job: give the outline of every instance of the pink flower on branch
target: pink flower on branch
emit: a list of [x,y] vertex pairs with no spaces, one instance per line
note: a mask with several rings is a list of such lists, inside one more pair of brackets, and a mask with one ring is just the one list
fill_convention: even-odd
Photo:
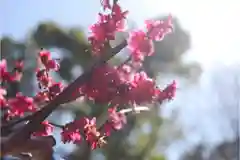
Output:
[[[83,136],[92,149],[94,149],[100,146],[104,143],[105,143],[104,138],[105,137],[100,135],[102,134],[98,131],[96,124],[96,118],[94,118],[90,119],[85,117],[67,124],[65,126],[63,129],[62,134],[61,132],[63,142],[65,143],[69,142],[78,143],[81,141],[82,137]],[[82,133],[82,136],[81,135]]]
[[5,89],[0,87],[0,108],[2,109],[3,108],[7,108],[7,99],[6,101],[5,97],[7,93]]
[[106,64],[94,69],[94,70],[91,78],[89,82],[88,82],[83,86],[81,90],[88,98],[92,99],[97,103],[107,103],[111,101],[116,95],[120,86],[123,82],[120,77],[118,70],[107,64]]
[[82,119],[78,121],[74,121],[69,123],[65,125],[61,133],[61,135],[63,143],[70,143],[68,142],[79,143],[81,141],[80,128],[83,127],[83,119]]
[[53,83],[50,87],[49,85],[49,96],[51,99],[58,95],[63,89],[63,84],[60,82],[55,83],[57,82]]
[[116,111],[117,108],[115,107],[108,109],[108,122],[115,130],[119,130],[123,128],[123,127],[127,122],[125,114]]
[[4,59],[3,58],[0,62],[0,82],[7,82],[20,81],[21,77],[21,75],[23,68],[23,63],[20,61],[16,62],[15,67],[12,72],[9,72],[7,69],[7,61]]
[[103,0],[102,2],[101,0],[104,9],[109,8],[107,9],[111,9],[111,13],[109,14],[105,14],[99,13],[99,19],[97,23],[92,25],[90,28],[91,32],[91,36],[88,38],[90,43],[92,46],[92,51],[94,55],[98,55],[105,50],[108,44],[109,40],[114,40],[115,38],[115,33],[118,31],[122,31],[124,28],[124,21],[128,12],[129,11],[122,11],[121,7],[116,3],[114,3],[112,8],[111,8],[109,0]]
[[30,112],[35,112],[37,108],[36,107],[34,103],[33,98],[25,96],[24,96],[20,93],[18,93],[15,98],[12,98],[8,100],[9,109],[8,111],[8,115],[9,117],[22,116],[25,114],[23,113]]
[[[50,75],[50,71],[57,71],[60,67],[56,60],[52,59],[50,51],[44,50],[39,51],[39,61],[43,65],[36,70],[36,75],[40,91],[33,97],[27,97],[17,93],[16,98],[5,99],[5,95],[4,90],[0,90],[0,104],[6,106],[9,117],[22,116],[26,113],[31,112],[36,112],[27,120],[28,122],[18,133],[21,133],[19,139],[17,133],[8,142],[13,144],[17,138],[19,142],[23,139],[31,135],[38,136],[46,136],[52,133],[53,127],[49,122],[45,120],[58,105],[75,100],[80,96],[84,96],[85,100],[89,100],[99,104],[110,104],[114,106],[108,109],[106,120],[101,126],[97,126],[97,119],[93,117],[82,117],[64,125],[61,133],[62,141],[65,143],[71,142],[78,143],[84,140],[88,143],[90,148],[94,149],[98,147],[102,147],[106,142],[106,137],[111,136],[112,131],[122,129],[127,122],[125,113],[137,111],[146,111],[151,108],[139,106],[138,105],[160,102],[161,103],[165,100],[170,100],[175,96],[176,88],[176,82],[169,84],[165,89],[161,90],[156,86],[155,80],[151,78],[143,71],[139,72],[145,57],[153,55],[154,51],[153,41],[162,40],[167,34],[171,33],[173,29],[171,17],[163,21],[146,21],[146,27],[147,31],[139,30],[131,32],[128,40],[125,40],[119,45],[112,49],[108,41],[115,39],[115,32],[123,30],[126,17],[128,11],[123,11],[116,0],[111,5],[110,0],[100,0],[104,11],[109,9],[110,13],[99,13],[99,18],[96,24],[90,27],[91,33],[89,40],[92,50],[94,56],[98,56],[96,59],[96,63],[81,76],[67,87],[63,87],[62,82],[55,82]],[[6,61],[2,60],[0,64],[0,71],[1,75],[0,80],[9,82],[17,79],[18,72],[22,72],[23,64],[21,63],[16,64],[15,71],[12,75],[7,70]],[[108,60],[119,52],[127,46],[131,53],[129,59],[119,66],[113,66],[107,63]],[[134,106],[129,108],[120,108],[121,105],[128,106]]]
[[158,100],[160,103],[165,100],[171,100],[175,97],[176,91],[176,81],[174,81],[170,84],[164,89],[160,92],[158,96]]
[[153,40],[158,41],[159,41],[163,40],[164,36],[172,32],[173,30],[172,17],[170,16],[166,19],[168,20],[156,20],[158,21],[150,20],[146,20],[145,23],[147,29],[148,37]]
[[103,124],[104,135],[109,136],[111,135],[112,130],[121,130],[127,122],[127,118],[126,118],[125,114],[117,111],[117,106],[115,106],[113,107],[108,109],[108,119],[104,125]]
[[113,5],[112,12],[112,16],[116,24],[116,27],[117,31],[123,31],[125,22],[124,20],[125,20],[128,13],[128,11],[122,11],[121,7],[120,7],[117,3]]
[[147,32],[145,33],[144,31],[140,30],[131,32],[128,41],[128,48],[130,49],[131,55],[134,61],[140,62],[144,60],[145,56],[150,56],[154,53],[153,40],[159,41],[163,40],[164,36],[172,32],[173,29],[172,20],[170,16],[167,20],[163,21],[164,20],[157,21],[149,20],[145,22],[146,24]]
[[158,90],[155,85],[155,81],[147,76],[145,72],[142,72],[135,74],[132,83],[132,88],[127,95],[132,103],[141,104],[146,103],[150,103],[154,100],[157,95],[158,91],[156,90]]
[[12,81],[12,78],[9,72],[7,72],[7,63],[5,59],[4,59],[0,61],[0,81],[9,81],[7,82]]
[[135,31],[131,33],[128,42],[128,48],[130,49],[132,57],[134,61],[143,61],[145,56],[150,56],[154,53],[153,44],[152,40],[149,39],[146,33],[140,30],[139,31]]
[[59,65],[55,59],[54,61],[51,57],[51,53],[49,51],[43,50],[39,52],[39,57],[41,61],[41,63],[45,66],[47,70],[55,70],[55,71],[59,70]]
[[104,10],[109,9],[111,9],[110,0],[100,0],[101,2],[101,4]]

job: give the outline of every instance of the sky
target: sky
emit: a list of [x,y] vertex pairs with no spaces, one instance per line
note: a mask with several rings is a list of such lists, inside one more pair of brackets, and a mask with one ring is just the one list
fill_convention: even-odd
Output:
[[[195,146],[202,143],[207,149],[211,149],[225,141],[230,141],[234,139],[236,132],[231,128],[233,127],[232,120],[239,120],[240,114],[240,70],[239,66],[234,65],[228,66],[224,65],[218,66],[209,70],[204,72],[199,81],[199,85],[194,85],[183,90],[177,92],[175,99],[170,104],[163,108],[162,117],[171,117],[173,110],[178,112],[177,117],[174,117],[176,123],[181,129],[185,136],[177,140],[168,147],[167,154],[170,160],[177,160],[182,153],[189,151]],[[240,129],[239,123],[237,128]],[[233,126],[236,127],[236,122]]]
[[[176,15],[180,20],[180,22],[185,29],[190,32],[192,40],[192,47],[189,51],[189,55],[186,59],[196,60],[202,64],[203,68],[208,68],[217,63],[231,64],[231,63],[240,61],[240,47],[237,39],[240,35],[240,24],[238,20],[240,12],[240,4],[238,4],[237,0],[181,0],[182,1],[176,0],[121,0],[121,2],[125,8],[130,10],[129,19],[135,20],[137,24],[142,25],[145,18],[146,19],[161,14],[169,14]],[[36,24],[40,21],[53,20],[64,26],[82,26],[86,28],[95,22],[100,5],[99,0],[87,0],[89,1],[75,0],[62,1],[56,0],[43,0],[39,1],[33,0],[23,0],[19,1],[15,0],[2,0],[1,3],[0,20],[2,21],[0,27],[0,35],[10,35],[19,39],[22,39],[29,29],[33,29]],[[80,15],[88,15],[87,18]]]
[[[183,28],[189,32],[191,36],[192,44],[191,48],[188,52],[187,60],[193,60],[199,62],[204,70],[204,77],[197,88],[190,89],[182,95],[197,101],[198,106],[194,108],[191,107],[193,102],[183,106],[180,113],[185,115],[181,117],[188,117],[188,119],[182,120],[185,126],[192,127],[186,122],[191,122],[199,125],[199,129],[194,132],[188,141],[192,143],[204,136],[207,139],[215,137],[214,133],[220,132],[214,118],[219,118],[218,108],[210,107],[206,103],[210,92],[206,84],[204,79],[209,79],[209,74],[211,74],[211,69],[218,65],[222,65],[227,66],[236,63],[240,64],[240,46],[239,42],[240,32],[240,24],[239,20],[240,10],[240,5],[237,0],[150,0],[120,0],[125,9],[130,10],[129,19],[136,21],[139,26],[142,26],[145,19],[157,16],[163,14],[171,14],[178,17]],[[52,0],[2,0],[0,7],[0,35],[6,35],[11,36],[17,39],[23,39],[29,30],[34,28],[38,22],[48,20],[55,21],[64,27],[73,26],[81,26],[86,28],[95,22],[100,5],[99,0],[70,0],[66,1]],[[199,124],[198,117],[204,116],[207,118]],[[202,97],[194,96],[193,92],[201,93]],[[205,129],[212,126],[216,126],[213,130]],[[176,160],[177,155],[168,160]],[[176,145],[178,149],[180,144]],[[216,103],[214,101],[210,103]],[[211,116],[205,116],[211,114]]]

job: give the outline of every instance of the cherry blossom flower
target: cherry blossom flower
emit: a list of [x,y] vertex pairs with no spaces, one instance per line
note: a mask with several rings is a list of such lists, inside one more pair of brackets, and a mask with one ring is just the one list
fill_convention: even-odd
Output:
[[111,9],[110,0],[101,0],[101,5],[102,5],[104,10],[109,9]]
[[20,93],[18,93],[15,98],[12,98],[8,100],[9,107],[10,105],[9,111],[8,113],[10,117],[19,116],[23,116],[25,112],[35,112],[36,110],[36,105],[35,107],[33,98],[25,96],[24,96]]
[[14,77],[13,79],[13,75],[12,77],[11,75],[7,70],[7,61],[4,59],[3,58],[0,62],[0,81],[5,81],[9,82],[13,81]]
[[138,61],[143,61],[145,56],[150,56],[152,55],[154,51],[153,48],[153,44],[152,40],[149,39],[146,33],[141,30],[137,31],[135,31],[131,32],[128,42],[128,48],[130,49],[133,59],[133,60]]
[[4,96],[7,94],[6,90],[5,89],[0,87],[0,105],[1,109],[4,108],[8,107],[6,105],[8,104],[6,103],[7,101]]
[[159,41],[163,40],[164,36],[172,32],[173,30],[172,17],[170,16],[166,19],[168,20],[159,20],[155,21],[153,20],[149,20],[145,21],[145,24],[147,29],[148,35],[152,40]]

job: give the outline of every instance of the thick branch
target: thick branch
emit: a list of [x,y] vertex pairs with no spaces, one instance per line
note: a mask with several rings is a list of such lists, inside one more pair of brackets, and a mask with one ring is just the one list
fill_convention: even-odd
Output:
[[[13,148],[8,154],[12,155],[13,156],[19,157],[19,158],[23,159],[23,157],[22,153],[31,153],[33,157],[38,158],[36,159],[40,158],[42,160],[50,160],[52,156],[53,151],[52,147],[56,144],[56,142],[53,136],[48,136],[46,137],[36,137],[25,140],[24,143],[20,144],[21,146],[22,147]],[[8,139],[2,139],[2,142],[0,143],[5,143],[3,142],[7,140]],[[25,158],[27,157],[25,156],[24,156]],[[2,149],[4,149],[3,147]]]

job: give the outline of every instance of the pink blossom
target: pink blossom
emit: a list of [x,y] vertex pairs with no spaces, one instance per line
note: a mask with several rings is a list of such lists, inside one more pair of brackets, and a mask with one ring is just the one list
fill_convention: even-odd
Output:
[[80,142],[81,140],[80,130],[77,128],[70,128],[66,126],[61,133],[61,135],[63,143],[67,143],[71,142],[76,143]]
[[6,104],[7,106],[7,101],[4,96],[7,94],[6,90],[5,89],[0,87],[0,108],[3,109],[1,108],[6,108],[7,107]]
[[138,61],[139,60],[143,60],[144,58],[144,56],[150,56],[152,55],[154,51],[153,48],[153,44],[152,40],[149,40],[145,32],[144,32],[140,30],[139,31],[135,31],[131,33],[128,42],[128,47],[130,50],[132,54],[133,59]]
[[102,5],[104,10],[109,9],[111,9],[110,0],[99,0],[101,1],[101,5]]
[[21,95],[23,94],[18,93],[15,98],[12,98],[8,100],[8,103],[10,107],[9,113],[8,113],[10,117],[17,116],[23,116],[25,112],[35,112],[36,110],[36,106],[34,104],[33,98],[25,96]]
[[51,53],[50,52],[46,50],[43,50],[39,52],[40,59],[43,64],[46,65],[47,65],[48,61],[51,60],[51,54],[50,56]]
[[46,65],[46,68],[49,70],[53,70],[58,71],[60,68],[60,66],[56,60],[49,60]]
[[164,89],[163,90],[159,95],[158,99],[160,103],[164,100],[172,100],[173,98],[174,96],[175,98],[176,90],[176,81],[174,81],[170,84]]
[[136,73],[134,76],[134,78],[131,84],[132,84],[132,89],[130,90],[128,95],[131,102],[133,103],[140,104],[145,103],[149,103],[153,100],[156,95],[157,91],[156,93],[155,81],[148,77],[145,72],[139,72],[141,73]]
[[111,125],[115,130],[119,130],[123,128],[123,127],[126,123],[127,119],[126,121],[126,117],[125,114],[121,113],[116,111],[116,107],[112,107],[114,108],[110,108],[108,111],[108,112],[109,119],[108,120]]
[[4,59],[3,58],[0,62],[0,81],[5,81],[9,82],[13,80],[14,79],[13,76],[11,76],[9,72],[7,70],[7,61]]
[[152,39],[153,40],[159,41],[163,40],[164,36],[172,32],[173,29],[172,18],[170,15],[167,20],[159,20],[155,21],[153,20],[149,20],[145,21],[145,24],[147,29],[148,37]]
[[60,82],[56,83],[53,83],[49,88],[49,95],[50,97],[54,97],[60,93],[63,89],[63,84]]
[[66,124],[63,129],[61,133],[62,141],[65,143],[74,142],[72,143],[77,143],[81,141],[80,129],[85,127],[85,126],[87,123],[87,118],[82,118],[78,120],[76,120],[74,121]]

